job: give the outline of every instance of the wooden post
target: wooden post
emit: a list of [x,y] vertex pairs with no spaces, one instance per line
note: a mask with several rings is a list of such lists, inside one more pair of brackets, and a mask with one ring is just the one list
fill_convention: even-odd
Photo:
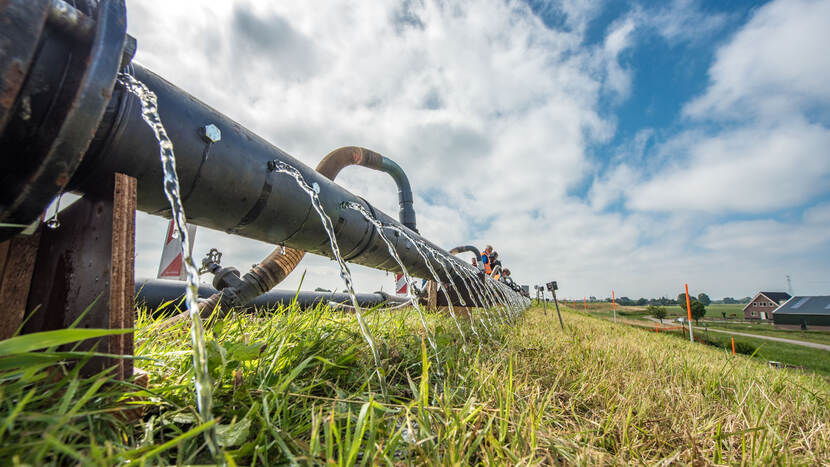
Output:
[[560,323],[562,330],[564,330],[564,325],[561,316],[555,290],[554,291],[553,289],[552,294],[556,307],[557,313]]
[[26,308],[26,300],[30,290],[36,255],[40,238],[40,231],[31,236],[19,235],[0,244],[0,310],[2,310],[2,320],[0,320],[0,339],[6,339],[12,337],[22,323]]
[[[31,288],[28,295],[27,310],[31,310],[22,332],[27,333],[67,328],[77,320],[79,328],[119,329],[132,328],[134,321],[134,267],[136,180],[123,174],[115,174],[109,196],[84,196],[59,214],[61,225],[56,229],[41,229],[40,247],[37,252]],[[78,349],[130,356],[134,350],[132,333],[84,341]],[[123,379],[133,375],[132,360],[92,358],[84,369],[85,374],[95,373],[107,367],[116,366],[116,376]]]
[[433,310],[437,309],[438,289],[438,284],[434,281],[428,281],[427,286],[427,290],[428,296],[427,294],[428,309]]

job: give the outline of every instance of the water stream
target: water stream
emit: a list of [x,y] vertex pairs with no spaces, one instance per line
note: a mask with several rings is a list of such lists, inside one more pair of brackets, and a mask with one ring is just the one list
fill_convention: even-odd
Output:
[[[160,117],[156,95],[145,85],[127,73],[119,73],[118,82],[138,98],[141,104],[142,118],[152,129],[159,144],[159,152],[164,174],[163,189],[171,207],[172,216],[181,242],[182,258],[186,273],[186,303],[191,323],[191,334],[194,370],[194,380],[199,416],[203,423],[212,420],[212,385],[208,370],[204,336],[197,299],[198,295],[199,273],[190,252],[190,238],[186,224],[186,217],[180,197],[180,187],[176,169],[176,160],[172,141],[167,134]],[[205,439],[209,450],[215,459],[219,452],[214,429],[205,430]]]
[[389,225],[384,227],[397,232],[408,240],[408,241],[414,245],[417,252],[419,254],[438,285],[443,285],[440,288],[445,297],[446,298],[449,312],[462,338],[462,341],[466,342],[466,339],[454,311],[452,300],[450,296],[432,265],[428,257],[423,250],[424,244],[418,241],[411,236],[403,229],[393,225]]
[[380,237],[386,245],[390,254],[399,266],[407,284],[407,295],[412,305],[417,311],[428,341],[436,356],[438,355],[438,350],[426,320],[425,314],[418,303],[418,299],[414,294],[414,284],[403,262],[397,252],[393,244],[388,238],[384,232],[384,225],[378,220],[360,204],[352,202],[346,202],[343,207],[355,210],[363,215],[365,219],[374,225]]
[[352,302],[361,333],[368,344],[372,353],[380,386],[385,398],[387,393],[385,376],[381,367],[380,355],[367,323],[364,318],[356,298],[352,277],[349,269],[342,257],[336,239],[333,225],[330,218],[324,210],[318,196],[319,187],[316,189],[308,185],[301,173],[295,167],[278,160],[273,160],[272,171],[285,174],[293,177],[301,189],[309,195],[313,207],[319,216],[322,224],[329,238],[332,252],[340,268],[340,273]]
[[[450,258],[445,258],[442,253],[432,248],[428,245],[424,244],[423,246],[429,251],[431,255],[442,268],[449,282],[459,299],[460,304],[466,308],[467,304],[459,290],[456,284],[452,274],[450,274],[446,266],[445,262],[449,262],[452,268],[453,266],[453,260]],[[469,312],[469,320],[473,334],[477,337],[480,343],[480,336],[475,325],[475,318],[471,309]],[[469,294],[471,301],[472,299],[472,293]],[[455,269],[452,270],[456,273]]]

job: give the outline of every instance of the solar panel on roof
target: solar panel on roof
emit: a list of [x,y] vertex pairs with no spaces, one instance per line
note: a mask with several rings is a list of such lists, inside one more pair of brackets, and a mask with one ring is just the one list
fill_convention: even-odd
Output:
[[795,309],[796,309],[800,307],[808,301],[812,297],[805,297],[801,299],[790,308]]

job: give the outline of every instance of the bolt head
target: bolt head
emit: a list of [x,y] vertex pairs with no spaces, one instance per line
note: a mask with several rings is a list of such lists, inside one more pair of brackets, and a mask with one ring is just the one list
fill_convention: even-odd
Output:
[[211,143],[215,143],[221,141],[221,131],[215,124],[209,124],[202,128],[202,136],[205,141]]

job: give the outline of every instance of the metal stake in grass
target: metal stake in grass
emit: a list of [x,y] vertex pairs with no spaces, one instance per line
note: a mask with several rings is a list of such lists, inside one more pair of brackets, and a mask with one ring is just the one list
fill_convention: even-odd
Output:
[[558,316],[562,330],[564,330],[564,325],[561,316],[556,295],[555,290],[553,290],[552,293]]
[[616,310],[615,297],[615,293],[612,289],[612,305],[614,320],[615,325],[617,323]]
[[692,317],[690,303],[690,298],[688,288],[688,284],[685,284],[686,303],[689,323],[689,332],[690,342],[694,342],[693,338]]

